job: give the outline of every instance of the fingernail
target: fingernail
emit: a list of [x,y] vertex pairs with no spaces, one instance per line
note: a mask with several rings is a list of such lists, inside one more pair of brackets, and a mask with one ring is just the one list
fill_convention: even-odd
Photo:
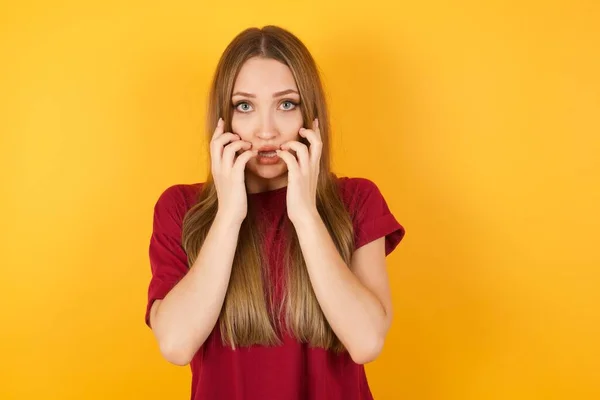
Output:
[[306,130],[303,126],[302,128],[300,128],[299,132],[304,132]]
[[319,123],[318,118],[315,118],[315,127],[318,128]]

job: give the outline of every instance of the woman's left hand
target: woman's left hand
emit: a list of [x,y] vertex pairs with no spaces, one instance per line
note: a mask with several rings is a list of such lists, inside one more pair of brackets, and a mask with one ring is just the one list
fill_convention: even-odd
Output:
[[[310,147],[298,141],[293,141],[287,142],[281,145],[281,150],[277,150],[278,156],[287,164],[288,172],[287,203],[287,210],[288,216],[293,223],[312,216],[317,215],[316,200],[317,179],[318,180],[322,147],[321,137],[317,118],[313,123],[313,129],[300,128],[299,134],[308,140]],[[291,150],[296,153],[296,157],[289,151]]]

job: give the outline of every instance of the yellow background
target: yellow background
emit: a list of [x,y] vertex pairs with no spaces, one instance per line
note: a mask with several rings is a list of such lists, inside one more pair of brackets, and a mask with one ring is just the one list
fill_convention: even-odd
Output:
[[335,169],[339,174],[372,178],[379,185],[395,215],[408,228],[405,240],[389,259],[396,318],[382,357],[367,368],[376,400],[600,399],[600,212],[600,7],[598,1],[412,1],[408,2],[240,1],[97,2],[32,0],[2,4],[0,11],[1,253],[0,399],[187,399],[189,392],[189,371],[164,362],[143,319],[149,273],[147,250],[154,201],[169,184],[196,182],[204,177],[203,120],[206,90],[219,55],[231,38],[245,27],[275,23],[293,30],[306,42],[322,68],[333,112]]

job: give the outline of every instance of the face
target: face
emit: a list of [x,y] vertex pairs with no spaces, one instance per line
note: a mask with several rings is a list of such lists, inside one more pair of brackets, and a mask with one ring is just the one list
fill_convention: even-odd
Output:
[[252,58],[245,62],[239,73],[233,89],[232,101],[233,111],[231,125],[233,133],[239,134],[241,139],[252,144],[252,149],[259,150],[259,155],[248,162],[246,166],[246,178],[249,188],[257,191],[277,188],[287,185],[287,165],[274,154],[274,150],[286,142],[301,139],[298,133],[303,124],[303,120],[300,107],[300,96],[290,68],[274,59]]

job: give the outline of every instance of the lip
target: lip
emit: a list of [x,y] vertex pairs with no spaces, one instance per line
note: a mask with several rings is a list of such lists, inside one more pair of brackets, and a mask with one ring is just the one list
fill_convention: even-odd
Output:
[[266,166],[270,166],[279,164],[281,160],[279,156],[275,154],[270,154],[269,156],[260,154],[261,152],[266,153],[274,152],[276,150],[280,148],[273,145],[266,145],[259,148],[257,156],[256,161],[259,165]]
[[279,146],[267,145],[269,146],[263,146],[259,148],[258,147],[258,152],[265,152],[277,150],[279,149]]

